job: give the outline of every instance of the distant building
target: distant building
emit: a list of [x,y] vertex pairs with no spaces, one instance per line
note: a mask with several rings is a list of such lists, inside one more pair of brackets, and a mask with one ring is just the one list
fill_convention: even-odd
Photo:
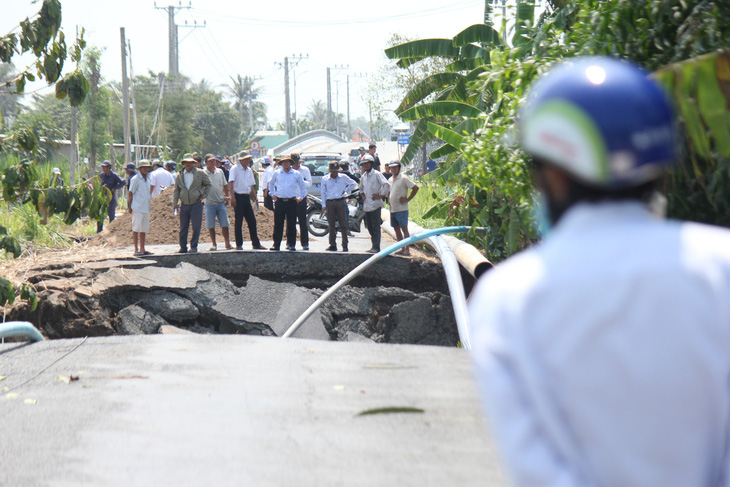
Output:
[[370,136],[363,131],[363,130],[358,127],[353,130],[353,141],[356,142],[366,142],[370,141]]

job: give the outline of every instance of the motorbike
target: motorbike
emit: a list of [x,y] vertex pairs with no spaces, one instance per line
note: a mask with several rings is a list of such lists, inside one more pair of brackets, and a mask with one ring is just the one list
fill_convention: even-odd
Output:
[[[329,226],[326,215],[322,215],[322,205],[320,196],[308,195],[307,198],[308,202],[307,211],[307,226],[309,231],[312,235],[320,237],[325,236],[329,233]],[[348,228],[350,232],[360,232],[362,222],[365,216],[365,213],[359,200],[359,190],[355,190],[347,199],[348,215],[349,213],[348,224]],[[336,227],[339,228],[339,223]]]

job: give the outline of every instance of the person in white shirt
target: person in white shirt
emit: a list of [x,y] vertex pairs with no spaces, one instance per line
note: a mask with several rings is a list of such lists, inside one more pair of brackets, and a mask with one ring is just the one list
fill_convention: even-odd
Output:
[[131,215],[132,221],[132,231],[135,256],[150,255],[153,253],[146,250],[145,246],[146,234],[149,230],[151,203],[151,191],[149,174],[152,166],[150,160],[142,160],[137,164],[138,173],[131,178],[130,185],[127,195],[128,203],[128,211]]
[[336,240],[337,235],[336,226],[338,222],[342,236],[342,250],[347,253],[348,249],[347,203],[346,198],[357,187],[357,183],[352,179],[347,176],[339,174],[340,166],[338,161],[331,161],[329,164],[329,174],[322,178],[321,189],[322,213],[326,214],[329,227],[329,247],[325,250],[330,251],[337,251]]
[[230,169],[229,176],[229,191],[233,196],[232,203],[234,207],[235,218],[234,229],[237,250],[243,250],[243,239],[242,226],[244,217],[248,227],[253,249],[263,250],[264,248],[258,239],[256,217],[251,202],[257,198],[255,189],[256,183],[250,164],[253,158],[249,153],[241,153],[238,159],[239,163],[235,165]]
[[570,59],[551,69],[532,86],[517,121],[520,143],[532,160],[535,182],[546,203],[539,206],[539,219],[552,228],[541,243],[505,261],[481,278],[469,299],[473,359],[492,431],[515,486],[605,486],[726,487],[730,483],[730,231],[719,227],[661,219],[650,210],[649,202],[660,186],[660,178],[678,157],[676,129],[671,105],[662,89],[642,70],[625,61],[601,57]]
[[212,242],[211,251],[217,250],[215,226],[217,218],[221,228],[226,249],[232,249],[229,236],[229,223],[227,207],[229,200],[229,188],[226,180],[224,171],[216,166],[216,157],[210,157],[205,160],[206,167],[204,170],[211,182],[211,187],[204,201],[204,209],[206,224]]
[[153,198],[160,194],[166,187],[174,186],[174,179],[170,172],[165,169],[161,160],[155,159],[153,162],[154,169],[149,176],[151,188],[151,196]]
[[[297,220],[299,228],[300,242],[304,251],[309,250],[309,236],[307,222],[307,208],[308,202],[305,196],[297,205]],[[311,173],[308,167],[301,164],[299,154],[294,153],[290,155],[292,162],[292,169],[300,173],[304,181],[307,192],[312,184],[312,178]]]
[[367,154],[362,158],[361,165],[362,175],[360,181],[360,193],[363,200],[363,210],[365,213],[365,223],[371,238],[371,243],[372,247],[366,252],[375,253],[380,252],[380,248],[382,232],[381,228],[382,222],[381,210],[383,207],[383,197],[389,193],[389,185],[387,181],[381,173],[373,168],[373,158]]
[[[404,175],[400,174],[401,164],[399,161],[392,161],[386,165],[391,171],[392,177],[389,182],[390,186],[389,198],[391,225],[395,231],[397,240],[400,241],[410,236],[408,228],[408,212],[409,210],[408,203],[415,197],[420,187]],[[410,255],[408,246],[396,252],[406,256]],[[407,193],[411,190],[410,195]]]
[[273,200],[271,195],[269,193],[268,186],[270,182],[274,172],[274,168],[269,157],[267,155],[262,161],[262,165],[264,168],[261,185],[264,199],[264,207],[272,211],[274,210]]

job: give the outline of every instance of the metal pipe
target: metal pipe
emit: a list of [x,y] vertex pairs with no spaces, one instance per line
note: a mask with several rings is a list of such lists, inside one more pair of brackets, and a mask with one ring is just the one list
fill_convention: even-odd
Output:
[[471,227],[463,226],[454,226],[428,230],[398,242],[385,249],[369,258],[347,274],[318,298],[291,326],[282,336],[282,338],[288,338],[306,321],[321,304],[339,289],[348,283],[363,271],[388,255],[410,244],[438,235],[446,233],[465,233],[471,230]]
[[16,322],[8,322],[0,325],[0,338],[18,337],[22,337],[32,342],[44,341],[44,339],[40,332],[31,323],[18,321]]

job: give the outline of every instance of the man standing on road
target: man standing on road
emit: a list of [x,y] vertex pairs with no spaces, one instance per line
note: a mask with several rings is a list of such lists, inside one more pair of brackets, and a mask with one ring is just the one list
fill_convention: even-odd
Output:
[[234,208],[235,218],[234,228],[236,243],[236,250],[242,250],[243,241],[242,226],[245,217],[253,249],[261,250],[265,249],[260,243],[257,233],[257,224],[253,208],[251,203],[256,200],[256,183],[253,172],[250,166],[253,157],[249,154],[244,152],[238,157],[239,164],[234,165],[231,169],[229,175],[229,193],[233,195],[232,203]]
[[211,181],[211,186],[204,203],[206,225],[212,242],[211,251],[217,250],[215,226],[217,218],[221,227],[226,249],[231,249],[229,234],[229,222],[227,208],[229,200],[229,188],[226,181],[224,172],[218,166],[216,158],[207,158],[205,173]]
[[269,185],[269,192],[272,196],[275,205],[274,218],[273,246],[270,250],[279,251],[283,236],[284,222],[286,221],[287,250],[295,252],[296,238],[296,216],[297,204],[306,198],[307,193],[304,181],[300,173],[291,169],[292,159],[289,157],[285,157],[280,160],[281,168],[275,172]]
[[272,211],[274,210],[273,200],[269,192],[268,187],[271,180],[273,176],[274,168],[269,157],[268,156],[263,158],[262,164],[264,168],[264,172],[262,176],[262,184],[264,200],[264,207]]
[[[303,250],[309,250],[309,236],[307,222],[307,200],[306,196],[297,204],[297,218],[300,235],[300,240]],[[292,169],[300,173],[307,189],[312,186],[312,179],[310,169],[300,163],[300,156],[296,153],[291,154],[292,164]]]
[[546,224],[555,225],[543,242],[507,260],[480,279],[469,300],[473,358],[494,435],[515,486],[730,486],[730,310],[730,231],[708,225],[664,220],[651,213],[648,203],[660,186],[660,178],[677,158],[674,119],[669,101],[660,87],[643,71],[627,62],[601,57],[573,58],[553,68],[532,85],[518,119],[518,139],[532,161],[534,181],[547,203],[537,208]]
[[[390,170],[393,176],[390,180],[390,190],[388,199],[390,206],[391,225],[394,229],[398,242],[410,236],[408,229],[408,212],[409,210],[408,203],[415,197],[420,187],[404,175],[400,174],[401,164],[399,161],[392,161],[387,166]],[[408,247],[406,247],[397,252],[406,256],[410,255]],[[408,194],[409,189],[412,191]]]
[[151,170],[151,162],[148,160],[141,160],[138,165],[139,173],[131,178],[130,185],[127,197],[128,201],[128,211],[131,215],[132,223],[132,231],[135,256],[150,255],[153,254],[145,249],[146,234],[149,230],[151,203],[151,190],[149,174]]
[[[107,213],[110,223],[114,221],[116,216],[117,200],[116,190],[125,187],[125,182],[118,174],[111,170],[111,162],[108,160],[104,160],[101,165],[102,173],[100,176],[102,186],[108,188],[111,193],[111,200],[108,207]],[[97,222],[97,234],[103,230],[103,221],[101,222]]]
[[376,152],[377,147],[376,144],[372,143],[369,146],[369,150],[368,154],[373,160],[373,167],[378,173],[381,169],[381,163],[379,158]]
[[164,168],[161,160],[156,158],[153,162],[154,169],[150,174],[150,183],[152,187],[152,199],[158,195],[166,188],[174,185],[174,179],[169,171]]
[[350,192],[357,187],[357,183],[352,179],[346,176],[339,174],[340,166],[338,161],[331,161],[329,164],[329,174],[322,178],[321,187],[322,215],[327,217],[329,229],[329,247],[325,250],[330,251],[337,251],[336,239],[337,235],[336,226],[338,222],[342,236],[342,250],[347,253],[348,249],[347,204],[346,199]]
[[356,172],[360,170],[362,160],[367,151],[366,150],[363,146],[360,146],[358,150],[359,154],[357,158],[355,159],[354,163],[354,167],[351,167],[351,172]]
[[132,178],[137,174],[136,168],[135,164],[130,162],[125,167],[126,178],[126,182],[127,190],[131,189],[130,188]]
[[[195,167],[196,159],[190,154],[185,154],[183,160],[184,170],[180,171],[175,181],[175,188],[172,201],[174,209],[179,210],[180,222],[179,240],[180,248],[177,253],[188,253],[187,240],[189,228],[192,222],[192,237],[190,241],[190,250],[195,254],[198,250],[198,243],[202,223],[203,207],[203,200],[206,198],[212,183],[204,171]],[[178,205],[179,201],[182,205]]]
[[381,229],[382,221],[381,209],[383,208],[383,197],[389,193],[389,185],[387,181],[379,171],[373,169],[373,158],[369,155],[365,155],[361,163],[360,195],[363,201],[363,210],[365,213],[365,223],[371,238],[372,247],[367,252],[374,253],[380,252],[380,248],[382,231]]

